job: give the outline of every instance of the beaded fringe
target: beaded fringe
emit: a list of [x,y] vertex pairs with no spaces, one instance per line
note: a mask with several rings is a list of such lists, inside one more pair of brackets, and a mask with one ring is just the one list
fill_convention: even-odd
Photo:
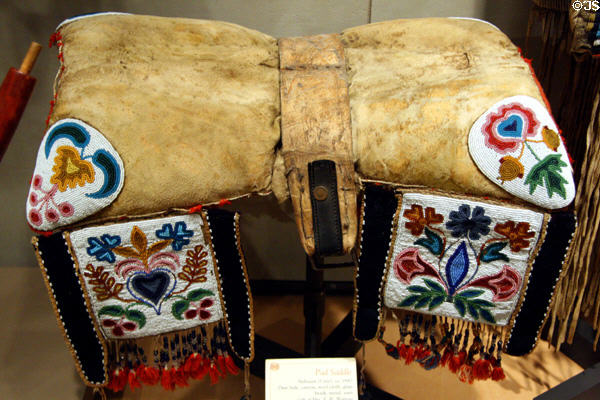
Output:
[[385,347],[386,354],[398,360],[404,360],[406,365],[416,362],[427,371],[439,367],[445,367],[457,375],[458,379],[463,382],[472,383],[476,380],[490,380],[499,381],[505,379],[505,375],[501,365],[502,342],[507,332],[506,328],[470,322],[451,318],[420,314],[402,310],[391,311],[398,322],[399,338],[395,345],[384,340],[384,326],[381,330],[377,340]]
[[[534,37],[534,29],[540,33],[542,41],[542,52],[536,70],[537,75],[549,98],[553,99],[556,121],[564,132],[569,151],[573,158],[574,173],[578,188],[574,206],[579,222],[573,238],[571,251],[565,261],[562,278],[556,287],[555,302],[549,318],[548,340],[559,348],[564,342],[572,343],[579,318],[585,318],[596,331],[594,350],[597,345],[600,333],[600,253],[596,250],[600,243],[598,228],[600,221],[600,200],[596,183],[600,180],[600,110],[598,105],[600,88],[600,61],[591,57],[584,57],[569,52],[573,38],[569,25],[569,16],[566,11],[571,2],[535,0],[530,16],[527,37]],[[567,69],[567,80],[562,87],[556,85],[556,71]]]
[[165,390],[173,390],[177,387],[186,387],[190,379],[202,380],[206,375],[213,385],[229,374],[237,375],[239,370],[228,350],[227,337],[225,327],[222,321],[186,330],[137,340],[111,340],[107,342],[109,351],[108,361],[109,365],[110,377],[107,389],[117,392],[124,390],[127,383],[133,391],[143,385],[155,385],[160,383]]

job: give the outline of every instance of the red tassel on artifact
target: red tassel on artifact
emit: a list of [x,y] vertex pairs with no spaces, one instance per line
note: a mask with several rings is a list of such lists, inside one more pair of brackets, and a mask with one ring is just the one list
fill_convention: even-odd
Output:
[[193,353],[188,357],[184,363],[183,368],[184,371],[187,377],[188,376],[193,377],[198,369],[201,367],[201,357],[197,354],[199,353]]
[[166,367],[162,369],[161,380],[160,380],[162,387],[166,390],[167,390],[171,391],[175,389],[175,383],[171,375],[171,371]]
[[408,365],[412,363],[414,361],[415,357],[415,349],[411,347],[409,347],[406,353],[405,360],[405,364]]
[[485,380],[489,379],[492,375],[492,366],[490,361],[486,359],[478,359],[473,365],[473,375],[475,379],[480,380]]
[[199,356],[196,361],[197,362],[199,363],[197,368],[193,370],[191,377],[197,380],[201,380],[208,374],[209,370],[209,364],[210,364],[209,360],[203,357]]
[[465,364],[459,368],[459,369],[457,374],[460,381],[463,382],[467,382],[470,384],[472,384],[474,380],[473,373],[472,374],[473,367],[469,365]]
[[427,348],[428,347],[421,344],[419,344],[415,350],[415,358],[418,360],[422,360],[429,356],[432,352]]
[[501,365],[501,359],[496,359],[492,356],[492,360],[493,368],[491,378],[495,381],[500,381],[505,379],[506,378],[505,374]]
[[407,356],[410,348],[409,346],[405,344],[402,344],[398,346],[398,353],[400,358],[405,359],[406,359]]
[[237,375],[239,373],[239,369],[235,363],[234,362],[233,358],[228,354],[225,358],[225,364],[227,369],[229,373],[233,375]]
[[130,387],[133,391],[137,388],[141,388],[141,384],[136,373],[136,369],[130,369],[128,375],[128,382]]
[[453,352],[448,346],[444,351],[442,355],[440,363],[442,366],[446,366],[452,358],[453,356]]
[[217,383],[219,378],[219,372],[215,363],[211,361],[209,369],[209,374],[211,386]]
[[157,384],[160,380],[160,370],[155,367],[146,367],[148,366],[139,365],[137,373],[140,381],[145,384],[153,386]]
[[123,391],[127,383],[128,377],[128,369],[119,367],[111,373],[109,384],[106,387],[114,392],[118,392]]
[[220,354],[220,355],[217,356],[217,364],[221,374],[221,376],[225,377],[227,373],[227,369],[225,364],[225,360],[224,356]]
[[496,381],[500,381],[505,379],[506,377],[504,373],[503,369],[501,366],[497,366],[493,368],[491,376],[492,380]]
[[464,363],[466,359],[466,352],[467,351],[463,350],[458,353],[459,354],[454,356],[449,360],[448,367],[452,372],[457,373],[459,369]]
[[183,366],[178,367],[177,369],[173,367],[171,369],[171,376],[175,384],[180,387],[185,387],[189,386],[188,382],[187,381],[186,375],[184,371]]

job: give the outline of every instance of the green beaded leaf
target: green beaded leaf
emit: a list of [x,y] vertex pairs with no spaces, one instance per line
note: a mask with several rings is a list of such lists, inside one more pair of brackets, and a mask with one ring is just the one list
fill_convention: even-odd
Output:
[[464,300],[459,297],[454,297],[453,302],[454,300],[454,305],[456,309],[461,317],[464,317],[466,312],[466,305]]
[[109,305],[111,306],[106,306],[101,309],[100,310],[98,314],[99,316],[106,315],[117,317],[119,317],[125,314],[125,310],[123,307],[115,305]]
[[471,302],[479,307],[495,307],[495,304],[489,301],[482,299],[473,299],[475,300],[471,300]]
[[428,308],[430,311],[436,308],[443,303],[446,297],[447,296],[443,295],[439,294],[441,295],[435,295],[432,297]]
[[494,317],[490,311],[484,308],[480,308],[479,311],[480,315],[486,322],[495,324],[496,322],[495,318]]
[[538,186],[546,186],[548,196],[550,199],[555,192],[563,198],[566,198],[566,191],[564,184],[568,183],[566,179],[561,175],[561,169],[567,165],[561,158],[561,154],[551,154],[546,157],[535,165],[528,174],[525,181],[525,185],[529,185],[529,191],[532,195]]
[[474,305],[471,303],[467,303],[467,308],[469,313],[475,320],[479,319],[479,317],[478,308]]
[[145,315],[141,312],[136,310],[127,310],[125,314],[125,317],[130,320],[137,323],[139,328],[139,329],[143,328],[146,323],[146,319]]
[[408,286],[407,288],[410,292],[422,294],[421,293],[429,292],[430,291],[426,288],[421,286],[414,285],[410,285],[412,286]]
[[422,294],[414,306],[415,309],[419,309],[424,307],[428,305],[432,298],[431,293],[432,292],[427,292],[429,293]]
[[446,292],[445,288],[443,286],[436,282],[429,279],[424,279],[425,284],[431,289],[436,292],[443,293],[445,294]]
[[407,297],[401,302],[398,305],[398,307],[409,307],[413,305],[420,297],[421,296],[417,294],[415,295],[411,295]]
[[171,310],[173,315],[176,319],[181,320],[183,319],[182,315],[189,307],[189,301],[185,300],[178,300],[172,305],[172,309]]
[[459,293],[458,296],[465,298],[473,298],[478,296],[484,293],[484,290],[474,289],[467,289],[469,290],[465,290]]
[[188,295],[186,296],[189,301],[197,301],[205,297],[212,296],[214,296],[214,293],[212,291],[204,289],[197,289],[188,293]]

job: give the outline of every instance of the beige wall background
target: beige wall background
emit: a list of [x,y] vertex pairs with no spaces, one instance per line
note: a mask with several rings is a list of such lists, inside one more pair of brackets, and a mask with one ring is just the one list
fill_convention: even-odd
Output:
[[[0,77],[12,66],[18,67],[31,41],[40,42],[44,48],[32,73],[38,80],[37,84],[14,138],[0,165],[0,267],[11,266],[33,267],[37,265],[30,243],[32,234],[25,221],[25,201],[38,147],[44,133],[45,121],[52,96],[52,85],[58,66],[55,48],[49,49],[47,43],[56,26],[64,19],[83,14],[106,11],[115,11],[141,14],[217,20],[232,22],[264,32],[276,37],[338,32],[348,27],[397,18],[438,17],[458,16],[484,19],[493,23],[509,35],[517,45],[522,45],[526,30],[530,0],[301,0],[197,0],[193,1],[171,0],[77,0],[1,0],[0,5]],[[242,236],[251,277],[262,279],[303,279],[305,260],[289,210],[280,208],[272,198],[255,198],[234,206],[242,211]],[[347,279],[351,276],[348,271],[328,272],[327,279]]]

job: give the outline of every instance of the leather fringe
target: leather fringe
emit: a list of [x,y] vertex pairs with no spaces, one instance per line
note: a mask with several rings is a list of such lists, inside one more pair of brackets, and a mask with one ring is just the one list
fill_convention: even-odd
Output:
[[236,375],[240,372],[228,350],[227,336],[224,324],[220,321],[215,323],[204,325],[190,329],[137,340],[108,340],[110,378],[107,388],[115,392],[123,391],[127,384],[133,391],[143,385],[152,385],[161,384],[165,390],[173,390],[177,387],[184,387],[189,385],[187,380],[194,379],[201,380],[208,376],[212,385],[229,374]]
[[[558,350],[564,342],[572,343],[579,318],[586,319],[596,331],[594,350],[600,336],[600,260],[598,226],[600,222],[600,199],[598,188],[600,177],[600,111],[599,107],[600,79],[600,62],[588,55],[584,57],[569,52],[573,38],[569,22],[568,7],[571,2],[535,0],[530,15],[527,35],[529,40],[539,31],[542,41],[542,53],[534,67],[541,83],[554,106],[556,121],[564,133],[569,151],[573,158],[574,175],[578,186],[574,206],[579,222],[573,238],[571,251],[566,259],[561,279],[556,288],[554,307],[550,314],[548,339]],[[566,81],[558,87],[557,71],[563,72],[566,68]]]
[[399,338],[395,345],[384,340],[384,326],[380,331],[378,340],[384,347],[388,355],[399,360],[404,360],[406,365],[416,362],[427,371],[439,367],[445,367],[457,375],[458,379],[462,382],[472,383],[476,380],[503,380],[505,376],[501,363],[502,348],[509,331],[508,327],[500,327],[444,317],[440,317],[415,313],[403,310],[393,310],[393,316],[397,320],[399,331]]

